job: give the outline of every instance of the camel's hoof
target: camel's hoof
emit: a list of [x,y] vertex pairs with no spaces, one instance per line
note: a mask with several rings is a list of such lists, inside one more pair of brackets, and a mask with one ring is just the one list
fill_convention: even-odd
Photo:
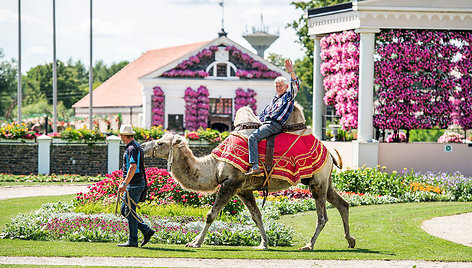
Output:
[[297,250],[304,251],[312,251],[313,249],[313,248],[306,246],[301,248],[300,248]]
[[190,242],[192,243],[188,243],[184,246],[189,247],[196,248],[200,248],[201,246],[196,243]]
[[268,247],[263,245],[258,245],[260,246],[254,246],[253,249],[260,250],[264,250],[268,249]]
[[348,247],[350,248],[354,248],[356,243],[355,238],[352,237],[347,239],[348,241],[348,245],[349,243]]

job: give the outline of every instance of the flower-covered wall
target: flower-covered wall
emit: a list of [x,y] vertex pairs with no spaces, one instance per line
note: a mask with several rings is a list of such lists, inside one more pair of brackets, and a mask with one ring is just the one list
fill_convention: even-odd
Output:
[[186,103],[185,108],[185,128],[188,130],[194,131],[201,127],[206,129],[208,125],[209,107],[208,89],[204,86],[200,86],[197,90],[193,90],[190,86],[185,90],[185,94],[184,99]]
[[345,129],[357,128],[358,100],[359,70],[359,35],[352,31],[347,31],[340,33],[333,33],[321,39],[321,58],[323,62],[321,65],[321,72],[324,76],[323,84],[326,91],[324,99],[325,104],[335,107],[337,115],[341,116],[340,123]]
[[152,105],[152,121],[151,125],[153,126],[157,126],[165,124],[164,123],[164,93],[162,89],[158,86],[157,86],[153,88]]
[[241,88],[237,88],[235,92],[235,97],[234,101],[235,105],[234,110],[235,112],[239,110],[242,107],[247,106],[251,107],[251,108],[256,115],[257,103],[256,105],[257,102],[255,98],[257,94],[254,90],[249,88],[245,90]]
[[[472,129],[472,50],[470,45],[472,41],[472,33],[459,31],[394,30],[384,30],[376,35],[375,74],[375,103],[374,126],[380,129],[389,129],[393,130],[406,129],[425,129],[435,127],[447,128],[452,122],[451,114],[457,114],[457,122],[465,129]],[[322,73],[325,77],[323,82],[326,92],[324,99],[326,104],[335,107],[337,114],[341,116],[341,123],[344,129],[357,128],[357,111],[359,59],[359,34],[350,31],[339,33],[334,33],[325,37],[321,41],[321,57],[324,61],[321,66]]]
[[376,105],[374,120],[374,125],[381,129],[407,129],[426,129],[434,127],[446,128],[453,123],[451,115],[457,108],[460,114],[458,123],[465,129],[472,129],[472,73],[471,51],[472,36],[471,32],[451,31],[399,30],[385,30],[376,36],[376,50],[378,57],[375,63],[375,83],[378,87],[377,96],[378,105]]

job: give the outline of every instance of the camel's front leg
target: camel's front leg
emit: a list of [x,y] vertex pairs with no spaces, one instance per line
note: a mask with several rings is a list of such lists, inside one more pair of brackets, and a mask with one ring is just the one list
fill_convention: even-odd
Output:
[[267,249],[268,247],[268,239],[264,228],[262,219],[262,215],[258,207],[253,194],[252,191],[245,191],[238,194],[239,198],[243,201],[246,206],[251,214],[252,218],[256,224],[261,234],[261,242],[259,246],[253,248],[258,249]]
[[230,179],[226,179],[222,184],[217,194],[217,196],[211,209],[207,214],[206,219],[206,223],[204,227],[200,233],[193,241],[186,244],[186,247],[196,247],[196,248],[200,247],[204,240],[206,234],[211,225],[216,218],[219,213],[240,188],[242,183],[235,182]]

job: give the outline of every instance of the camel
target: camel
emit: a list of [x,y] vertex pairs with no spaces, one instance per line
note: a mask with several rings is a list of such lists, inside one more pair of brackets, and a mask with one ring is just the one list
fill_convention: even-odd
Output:
[[[253,220],[260,231],[261,239],[260,245],[253,248],[260,249],[268,249],[268,239],[263,225],[262,216],[252,192],[260,189],[264,180],[260,177],[244,175],[240,170],[225,162],[217,160],[214,156],[208,155],[201,157],[195,157],[188,145],[188,141],[182,136],[167,132],[163,137],[157,140],[142,143],[145,157],[154,156],[167,159],[174,179],[178,181],[184,189],[197,192],[213,192],[220,186],[214,204],[206,216],[206,224],[193,241],[186,244],[187,247],[201,247],[208,229],[226,204],[236,195],[241,199],[251,214]],[[340,213],[343,221],[345,237],[349,248],[355,248],[355,238],[351,236],[349,228],[349,203],[342,198],[333,188],[331,174],[334,165],[342,169],[342,159],[336,150],[339,160],[336,160],[329,152],[327,163],[313,177],[300,180],[303,184],[308,185],[312,195],[315,199],[318,218],[316,228],[312,238],[301,250],[313,250],[315,242],[328,220],[326,208],[326,201],[330,202]],[[245,122],[261,123],[249,107],[243,107],[236,112],[235,125]],[[268,191],[273,192],[287,189],[293,185],[282,179],[271,178]],[[293,111],[286,124],[305,122],[301,105],[296,103]],[[254,130],[242,130],[248,134]]]

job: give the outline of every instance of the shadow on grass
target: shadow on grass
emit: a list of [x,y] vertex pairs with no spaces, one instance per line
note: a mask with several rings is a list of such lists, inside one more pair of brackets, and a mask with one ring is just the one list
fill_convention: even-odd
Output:
[[[276,252],[285,253],[283,252],[292,253],[317,253],[315,252],[324,253],[355,253],[368,254],[372,254],[387,255],[394,256],[397,254],[392,253],[388,253],[380,251],[367,249],[363,248],[347,249],[343,249],[335,250],[337,249],[329,250],[318,250],[316,249],[312,251],[304,251],[296,249],[276,249],[271,248],[267,249],[260,252]],[[237,249],[219,248],[212,248],[207,250],[212,251],[226,251],[224,252],[232,251],[236,252],[251,251],[259,251],[259,250],[248,248]]]
[[180,252],[193,253],[197,252],[197,249],[185,248],[169,248],[159,247],[146,246],[140,248],[143,249],[153,251],[161,251],[176,252]]

